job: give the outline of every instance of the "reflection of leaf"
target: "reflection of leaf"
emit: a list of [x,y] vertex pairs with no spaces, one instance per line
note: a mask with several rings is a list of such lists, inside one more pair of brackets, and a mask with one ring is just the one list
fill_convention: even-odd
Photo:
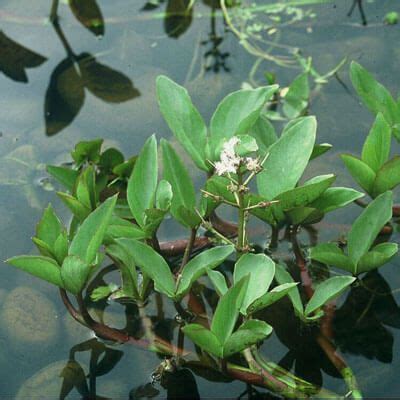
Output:
[[130,100],[140,95],[140,93],[133,85],[131,81],[128,77],[117,71],[97,62],[95,58],[91,55],[83,52],[78,58],[84,86],[94,95],[104,101],[112,103],[118,103]]
[[48,136],[52,136],[68,126],[75,119],[83,105],[85,97],[85,87],[94,95],[104,101],[112,103],[120,103],[131,99],[140,95],[139,91],[135,89],[130,79],[121,73],[97,62],[93,56],[87,53],[82,53],[74,59],[73,56],[65,59],[56,67],[51,76],[45,99],[45,111],[46,133]]
[[66,58],[56,67],[51,76],[45,99],[45,110],[46,132],[47,136],[52,136],[62,130],[72,122],[79,112],[84,102],[85,95],[83,83],[74,63],[71,59]]
[[104,20],[100,9],[95,0],[69,0],[69,4],[72,12],[79,22],[96,36],[103,36],[105,28],[104,25]]
[[165,378],[162,383],[167,390],[167,399],[200,399],[196,381],[192,373],[189,369],[184,368],[178,370],[173,373],[166,374]]
[[79,363],[74,360],[69,360],[68,362],[62,371],[60,376],[64,378],[63,381],[60,395],[59,399],[65,399],[73,388],[75,387],[82,396],[85,397],[89,394],[89,390],[87,384],[84,370],[82,368]]
[[131,390],[129,397],[129,398],[133,400],[146,399],[150,399],[159,395],[160,392],[150,383],[145,384],[147,385],[142,385]]
[[191,24],[192,20],[192,8],[189,6],[191,2],[190,0],[169,0],[167,5],[166,14],[164,21],[164,27],[165,31],[169,37],[176,38],[184,34]]
[[97,365],[96,368],[95,372],[96,376],[100,376],[105,375],[111,371],[121,359],[124,353],[122,351],[116,350],[110,348],[106,348],[105,353],[103,357]]
[[396,303],[390,291],[390,287],[380,274],[376,271],[372,271],[365,276],[361,285],[352,289],[344,304],[336,313],[334,321],[335,337],[338,344],[341,350],[356,354],[362,355],[370,359],[376,359],[385,363],[391,363],[393,356],[393,345],[394,341],[392,333],[383,325],[387,325],[400,328],[400,309]]
[[28,78],[25,71],[26,68],[32,68],[40,65],[48,59],[32,51],[12,40],[1,31],[0,32],[0,71],[13,80],[21,82],[28,82]]
[[164,1],[165,0],[150,0],[145,3],[145,4],[141,9],[141,11],[150,11],[158,8]]

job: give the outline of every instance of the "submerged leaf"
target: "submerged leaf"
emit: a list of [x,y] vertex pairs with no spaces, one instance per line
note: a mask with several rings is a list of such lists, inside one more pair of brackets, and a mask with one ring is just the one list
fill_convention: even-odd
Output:
[[51,75],[49,84],[46,92],[45,99],[44,114],[46,125],[46,134],[49,136],[56,134],[65,128],[75,119],[83,105],[85,97],[84,86],[83,82],[75,64],[70,58],[66,58],[62,62],[58,64]]
[[97,4],[96,0],[69,0],[69,5],[73,13],[79,22],[96,36],[103,36],[105,32],[104,21],[100,8]]

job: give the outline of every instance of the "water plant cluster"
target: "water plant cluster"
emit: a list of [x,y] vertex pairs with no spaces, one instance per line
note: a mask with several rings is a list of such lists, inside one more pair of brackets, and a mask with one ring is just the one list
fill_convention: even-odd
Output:
[[[50,204],[44,211],[32,240],[41,254],[12,257],[8,263],[58,287],[66,308],[77,321],[93,331],[99,338],[141,346],[166,356],[160,367],[161,375],[182,368],[190,368],[197,372],[211,369],[227,379],[239,379],[249,384],[264,387],[282,396],[292,398],[338,396],[283,369],[262,355],[261,345],[266,346],[274,327],[263,320],[262,311],[284,298],[290,299],[295,314],[326,355],[348,386],[347,397],[363,398],[354,373],[338,353],[330,328],[335,299],[352,286],[360,285],[362,274],[380,268],[396,255],[399,246],[381,234],[390,231],[392,218],[399,215],[399,208],[393,205],[393,189],[400,184],[400,156],[390,158],[392,138],[400,139],[400,103],[359,64],[351,63],[352,82],[362,101],[377,117],[365,141],[360,157],[343,154],[342,159],[362,191],[352,188],[333,186],[336,178],[333,174],[321,175],[302,181],[303,174],[310,161],[323,155],[332,146],[316,143],[317,121],[307,114],[305,74],[283,96],[276,84],[252,89],[243,89],[227,95],[216,108],[208,127],[185,89],[165,76],[159,76],[156,83],[160,110],[174,136],[196,167],[205,174],[198,194],[187,165],[171,141],[150,136],[137,155],[127,158],[116,148],[102,149],[102,139],[77,143],[71,154],[73,162],[68,166],[48,166],[47,170],[65,189],[56,193],[73,215],[68,227],[63,223]],[[305,250],[298,245],[297,234],[323,219],[325,215],[354,202],[359,203],[362,207],[345,240],[314,245]],[[133,302],[141,311],[145,341],[126,330],[106,325],[91,314],[84,300],[88,297],[93,301]],[[167,298],[176,309],[179,328],[177,344],[158,336],[146,314],[146,307],[154,291]],[[275,250],[281,228],[289,231],[293,255],[299,270],[294,276]],[[187,231],[189,237],[161,243],[158,233],[161,225],[172,218]],[[254,218],[266,224],[271,234],[264,249],[249,240],[249,221]],[[271,106],[278,101],[289,121],[279,136],[268,118]],[[120,281],[93,285],[94,279],[103,269],[109,259],[120,272]],[[234,222],[225,221],[218,214],[221,208],[232,208],[238,217]],[[317,277],[310,273],[311,265],[328,265],[330,273]],[[207,308],[201,298],[204,288],[214,293],[215,301]],[[184,346],[184,336],[193,343]],[[367,195],[371,198],[367,203],[361,199]],[[232,268],[226,269],[228,259]]]

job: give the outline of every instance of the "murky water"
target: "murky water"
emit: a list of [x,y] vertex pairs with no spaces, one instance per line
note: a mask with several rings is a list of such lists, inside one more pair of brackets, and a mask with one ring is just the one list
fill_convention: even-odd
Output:
[[[235,37],[227,31],[212,1],[197,1],[191,18],[165,18],[162,12],[177,10],[182,1],[166,0],[154,8],[138,0],[98,1],[105,23],[105,32],[96,26],[91,32],[78,23],[66,3],[59,6],[59,28],[55,29],[47,20],[51,5],[49,0],[22,1],[0,0],[0,259],[33,251],[30,237],[45,205],[51,201],[60,215],[69,216],[56,197],[44,170],[45,163],[57,164],[69,160],[68,153],[76,142],[100,137],[123,150],[126,155],[134,154],[154,131],[158,137],[172,137],[158,110],[155,97],[155,77],[164,73],[187,87],[203,116],[208,119],[220,99],[248,79],[256,59],[239,46]],[[37,398],[55,398],[68,392],[69,376],[82,376],[78,386],[84,394],[86,382],[81,367],[88,373],[91,360],[106,357],[97,376],[96,394],[110,398],[131,398],[165,397],[168,392],[159,385],[149,387],[152,372],[161,361],[157,356],[129,345],[108,347],[98,342],[68,316],[54,288],[8,266],[0,268],[0,397]],[[370,274],[364,279],[368,290],[356,289],[340,302],[334,326],[337,344],[356,373],[364,393],[370,397],[397,397],[400,392],[399,380],[395,378],[399,370],[400,284],[399,255],[377,273]],[[378,0],[364,4],[368,25],[363,27],[357,9],[349,19],[346,15],[352,1],[338,1],[314,8],[317,18],[303,20],[282,30],[280,43],[300,48],[303,54],[312,56],[317,70],[323,72],[333,68],[343,57],[360,62],[395,94],[399,93],[400,25],[387,26],[382,23],[386,11],[400,11],[397,0]],[[335,146],[331,152],[311,164],[307,174],[338,173],[337,185],[354,185],[337,156],[342,152],[358,153],[373,119],[370,113],[362,106],[352,90],[347,65],[338,72],[341,80],[331,79],[316,95],[310,109],[318,118],[318,142],[329,142]],[[307,342],[307,335],[298,335],[298,326],[281,304],[265,313],[275,328],[275,333],[262,349],[268,357],[312,381],[344,393],[343,384],[315,346]],[[200,397],[238,397],[246,388],[242,382],[219,382],[217,378],[193,377],[186,371],[169,383],[168,396],[199,392]],[[332,239],[346,232],[349,223],[360,211],[355,205],[332,215],[316,226],[321,240]],[[133,330],[139,319],[135,308],[114,305],[98,311],[105,320],[123,328],[127,323]],[[165,321],[160,321],[153,297],[148,310],[161,334],[176,337],[175,311],[164,302]],[[274,72],[283,87],[299,72],[270,62],[261,64],[254,78],[262,83],[264,71]],[[69,359],[69,375],[62,381],[60,374]],[[391,240],[400,243],[399,228]],[[67,398],[81,397],[76,388]],[[287,245],[283,242],[278,251],[284,251]],[[394,150],[398,154],[399,145],[395,143]],[[308,244],[305,233],[301,239]]]

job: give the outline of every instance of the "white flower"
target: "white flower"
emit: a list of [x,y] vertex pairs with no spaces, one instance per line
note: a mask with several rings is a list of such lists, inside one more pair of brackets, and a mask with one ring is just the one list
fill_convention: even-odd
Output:
[[234,149],[235,145],[241,141],[236,137],[232,137],[230,140],[224,143],[222,153],[221,151],[220,161],[215,163],[215,170],[216,174],[220,176],[229,173],[236,173],[241,161],[241,157],[236,154]]
[[250,158],[252,157],[247,157],[246,160],[246,168],[248,171],[252,171],[257,172],[261,167],[258,159]]
[[223,148],[221,155],[221,160],[224,154],[225,155],[228,157],[232,157],[232,158],[236,156],[235,151],[235,146],[240,143],[240,139],[239,138],[234,136],[235,137],[233,137],[224,143]]

